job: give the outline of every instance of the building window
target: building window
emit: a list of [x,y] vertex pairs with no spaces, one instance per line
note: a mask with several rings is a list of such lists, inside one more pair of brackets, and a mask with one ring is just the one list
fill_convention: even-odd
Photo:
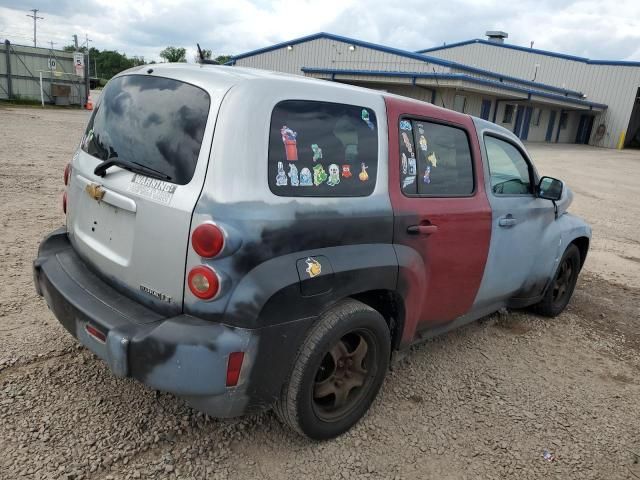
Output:
[[464,113],[464,111],[466,103],[466,97],[462,95],[455,95],[454,100],[453,110],[457,111],[458,112]]
[[502,123],[508,124],[512,123],[514,111],[515,109],[515,105],[510,104],[506,104],[505,107]]
[[368,196],[374,191],[377,175],[378,145],[377,119],[374,110],[366,107],[316,101],[290,100],[281,102],[275,106],[271,119],[268,159],[268,180],[271,191],[278,196],[299,197],[335,197]]
[[531,119],[531,125],[535,126],[539,126],[541,121],[542,108],[534,108],[533,113]]
[[560,130],[566,129],[567,127],[568,117],[568,113],[566,112],[562,112],[560,116],[559,127]]
[[402,119],[399,126],[400,170],[401,191],[408,196],[444,197],[451,196],[468,196],[473,194],[474,186],[473,166],[468,137],[464,130],[450,126],[423,121],[411,121],[407,119]]

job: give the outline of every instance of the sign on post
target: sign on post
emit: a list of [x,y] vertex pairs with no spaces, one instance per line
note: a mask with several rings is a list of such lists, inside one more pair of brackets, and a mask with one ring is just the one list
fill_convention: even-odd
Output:
[[76,75],[80,76],[84,76],[84,54],[80,52],[75,52],[74,55],[74,63]]
[[49,69],[53,71],[56,70],[57,66],[57,62],[55,58],[51,57],[49,57],[48,61],[48,65]]

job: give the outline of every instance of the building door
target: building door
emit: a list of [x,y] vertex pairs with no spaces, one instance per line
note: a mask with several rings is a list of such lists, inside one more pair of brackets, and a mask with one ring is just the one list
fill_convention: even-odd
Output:
[[588,144],[593,126],[594,118],[592,115],[583,114],[580,118],[575,141],[576,144]]
[[525,108],[523,122],[521,130],[519,137],[523,140],[527,140],[528,136],[531,119],[533,107],[529,106]]
[[545,139],[547,142],[551,142],[555,124],[556,111],[552,110],[550,113],[550,116],[546,134]]
[[517,107],[515,123],[514,129],[513,131],[516,136],[520,137],[520,132],[522,127],[524,108],[520,105],[517,106]]
[[485,99],[482,100],[482,101],[480,117],[485,120],[488,120],[490,115],[491,105],[491,100]]

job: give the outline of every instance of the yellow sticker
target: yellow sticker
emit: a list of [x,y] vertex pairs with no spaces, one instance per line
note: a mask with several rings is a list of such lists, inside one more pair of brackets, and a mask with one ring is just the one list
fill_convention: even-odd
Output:
[[315,258],[309,257],[305,261],[307,265],[306,273],[309,275],[309,278],[313,278],[321,274],[322,267],[321,263],[316,260]]

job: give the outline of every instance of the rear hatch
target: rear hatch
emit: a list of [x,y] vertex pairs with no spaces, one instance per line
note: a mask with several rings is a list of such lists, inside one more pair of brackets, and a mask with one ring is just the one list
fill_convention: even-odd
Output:
[[68,189],[67,229],[74,248],[85,261],[120,291],[163,313],[172,314],[182,311],[186,251],[188,246],[191,216],[204,182],[217,109],[227,88],[207,91],[201,87],[172,78],[134,74],[113,78],[105,88],[87,127],[84,137],[72,163],[72,172]]

